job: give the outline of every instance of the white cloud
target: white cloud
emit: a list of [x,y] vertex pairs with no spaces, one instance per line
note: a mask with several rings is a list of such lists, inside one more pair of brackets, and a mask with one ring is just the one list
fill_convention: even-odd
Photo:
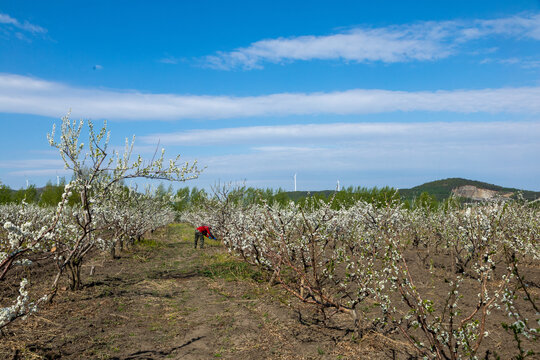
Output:
[[[12,17],[7,14],[0,13],[0,23],[4,26],[10,26],[15,28],[21,30],[34,34],[43,34],[47,32],[46,28],[33,24],[32,24],[27,21],[22,22]],[[22,35],[18,35],[19,39]]]
[[111,90],[72,87],[64,84],[11,74],[0,74],[0,112],[31,114],[54,117],[61,117],[72,107],[74,117],[140,120],[219,119],[244,117],[330,114],[342,115],[416,111],[470,113],[478,112],[497,113],[503,112],[520,113],[540,113],[540,87],[504,88],[496,89],[437,91],[395,91],[371,89],[355,89],[337,92],[297,93],[281,93],[249,97],[157,94]]
[[166,64],[170,64],[173,65],[177,64],[182,60],[180,59],[175,57],[167,56],[169,57],[162,58],[158,60],[158,62]]
[[540,151],[540,145],[536,143],[498,143],[494,141],[487,143],[461,142],[457,139],[442,141],[435,139],[418,143],[403,141],[395,143],[388,139],[378,138],[379,142],[374,141],[355,144],[343,144],[338,147],[313,149],[309,151],[280,150],[272,151],[261,151],[198,157],[199,164],[207,167],[203,175],[210,178],[219,178],[225,181],[237,179],[269,178],[297,172],[317,183],[318,188],[325,187],[320,185],[330,179],[340,178],[357,185],[363,182],[354,178],[361,174],[377,174],[385,180],[377,185],[400,185],[397,178],[413,173],[430,175],[431,180],[444,177],[456,176],[464,176],[469,173],[474,173],[476,177],[519,179],[524,182],[528,177],[535,188],[538,188],[537,178],[540,174],[538,169],[530,168],[530,164],[535,162],[536,156]]
[[410,32],[399,29],[356,29],[346,33],[323,36],[304,36],[289,38],[282,38],[257,41],[246,48],[242,48],[229,52],[219,52],[215,55],[206,57],[205,61],[209,67],[220,69],[228,69],[239,67],[246,69],[262,68],[262,62],[271,62],[278,63],[284,61],[319,59],[325,60],[338,59],[360,62],[380,61],[389,63],[416,60],[433,60],[445,57],[451,53],[451,49],[445,48],[438,41],[427,36],[412,36]]
[[14,176],[64,176],[72,174],[72,171],[61,168],[48,168],[46,169],[28,169],[8,172],[9,175]]
[[[267,184],[276,179],[274,186],[282,186],[287,183],[288,176],[298,172],[304,190],[332,188],[338,178],[344,184],[373,186],[378,185],[406,186],[417,185],[426,181],[455,176],[489,180],[493,182],[532,189],[538,189],[539,168],[529,166],[535,162],[540,150],[540,121],[530,122],[491,122],[479,123],[465,122],[400,124],[388,123],[303,125],[245,128],[235,133],[226,128],[218,135],[219,130],[213,133],[200,132],[208,142],[220,141],[231,146],[231,154],[222,145],[218,154],[198,157],[199,164],[207,167],[201,180],[211,183],[210,179],[220,179],[224,181],[243,179],[252,180],[257,179]],[[155,141],[160,135],[146,137],[144,141]],[[242,152],[237,149],[238,143],[246,147]],[[181,144],[170,139],[173,146]],[[178,138],[185,145],[183,136]],[[193,139],[186,145],[195,144]],[[227,135],[232,137],[226,142]]]
[[376,28],[360,27],[341,33],[318,36],[303,36],[261,40],[229,52],[220,52],[202,59],[206,65],[213,68],[226,70],[236,68],[251,69],[262,68],[264,62],[278,63],[290,61],[319,59],[324,60],[341,60],[359,62],[371,62],[378,61],[388,63],[412,61],[427,61],[448,57],[457,51],[458,47],[468,41],[490,36],[504,36],[540,40],[540,14],[526,14],[490,20],[426,22]]
[[[201,167],[207,167],[199,180],[189,186],[209,186],[219,180],[223,182],[247,179],[248,186],[257,180],[261,186],[286,186],[294,173],[298,172],[299,186],[302,190],[330,189],[334,187],[336,179],[340,179],[342,185],[382,186],[387,185],[403,187],[417,185],[425,181],[457,176],[489,181],[499,184],[539,190],[540,168],[530,165],[536,163],[540,148],[540,121],[478,122],[352,123],[265,126],[204,130],[194,130],[171,134],[153,134],[142,137],[141,145],[134,153],[146,152],[152,154],[158,141],[167,149],[167,155],[179,150],[176,146],[193,145],[192,149],[183,148],[182,161],[192,161],[196,158]],[[0,168],[8,177],[27,177],[40,183],[55,176],[69,175],[69,171],[64,171],[62,159],[52,156],[0,161]],[[205,151],[206,155],[196,155],[202,137],[208,143],[214,145]],[[111,150],[124,148],[112,145]]]
[[490,20],[478,20],[474,21],[473,26],[469,27],[467,31],[462,31],[466,36],[472,38],[476,38],[493,35],[501,35],[520,38],[528,38],[536,40],[540,40],[540,13],[535,14],[521,15],[516,15],[509,17]]
[[516,65],[526,69],[534,69],[540,67],[540,60],[535,60],[524,58],[510,57],[512,58],[487,58],[482,60],[481,63],[484,64],[494,63],[508,65]]
[[[318,147],[309,147],[287,146],[259,146],[257,147],[253,147],[253,151],[254,150],[262,152],[297,152],[313,152],[317,151],[324,150],[324,148]],[[281,139],[275,139],[279,144],[280,140]]]
[[70,174],[72,171],[64,169],[64,163],[62,159],[52,158],[40,158],[36,159],[6,160],[0,161],[0,169],[7,169],[3,172],[10,176],[36,176],[57,175],[62,176]]
[[[379,143],[385,140],[396,144],[403,143],[433,143],[450,141],[461,143],[472,142],[476,144],[488,143],[497,144],[502,142],[535,143],[540,135],[540,122],[416,122],[414,123],[343,123],[246,127],[198,130],[189,130],[185,132],[153,134],[141,137],[142,141],[146,143],[158,143],[166,145],[199,146],[202,138],[207,142],[218,145],[280,144],[276,146],[255,146],[255,150],[267,152],[286,151],[294,152],[319,150],[344,144],[359,143]],[[315,147],[294,146],[305,143],[319,145]]]
[[62,159],[53,159],[47,158],[45,159],[41,158],[39,159],[30,159],[14,160],[10,160],[0,161],[0,168],[28,168],[45,167],[49,167],[53,166],[59,169],[64,169],[64,163]]

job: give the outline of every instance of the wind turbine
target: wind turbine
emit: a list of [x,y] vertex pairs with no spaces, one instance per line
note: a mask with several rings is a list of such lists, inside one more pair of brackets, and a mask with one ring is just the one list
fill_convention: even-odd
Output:
[[337,180],[337,190],[339,193],[340,189],[340,182],[341,181]]
[[296,192],[297,191],[296,180],[296,175],[297,175],[295,172],[294,177],[294,191]]

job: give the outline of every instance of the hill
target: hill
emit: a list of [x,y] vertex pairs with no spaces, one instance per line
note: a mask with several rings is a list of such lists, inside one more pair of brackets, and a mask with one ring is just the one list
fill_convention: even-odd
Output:
[[399,192],[402,197],[408,200],[418,197],[421,193],[426,192],[433,196],[439,201],[446,199],[454,192],[457,196],[467,197],[476,200],[483,198],[498,196],[505,197],[511,197],[516,196],[518,192],[522,193],[524,198],[528,200],[534,200],[540,197],[540,192],[537,192],[512,188],[508,188],[483,182],[459,178],[449,178],[430,182],[408,189],[400,189]]
[[[498,197],[503,197],[507,198],[514,197],[520,192],[526,200],[532,201],[540,198],[540,192],[531,191],[513,188],[509,188],[479,181],[460,178],[449,178],[422,184],[409,189],[398,189],[399,193],[402,198],[410,201],[418,197],[425,192],[435,197],[438,201],[442,201],[448,198],[453,193],[457,196],[474,201],[483,200]],[[283,192],[284,195],[295,202],[300,200],[309,196],[317,196],[327,198],[334,194],[335,190],[323,190],[321,191],[297,191]],[[364,188],[341,190],[356,193],[360,191],[369,191],[369,189]]]

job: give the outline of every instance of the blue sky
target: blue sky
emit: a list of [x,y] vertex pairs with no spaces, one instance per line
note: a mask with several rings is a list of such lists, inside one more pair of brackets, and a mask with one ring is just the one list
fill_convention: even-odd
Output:
[[216,182],[245,181],[248,186],[292,189],[294,172],[299,190],[334,189],[338,179],[342,186],[391,186],[403,188],[446,177],[463,177],[508,186],[540,191],[540,1],[296,1],[199,1],[195,2],[149,1],[0,1],[0,182],[18,189],[28,182],[39,186],[66,174],[58,155],[47,145],[46,134],[71,108],[73,118],[90,118],[98,123],[107,118],[112,135],[112,145],[122,146],[125,137],[136,135],[136,152],[150,158],[159,142],[171,157],[179,152],[187,162],[196,159],[205,170],[199,179],[187,184],[207,188]]

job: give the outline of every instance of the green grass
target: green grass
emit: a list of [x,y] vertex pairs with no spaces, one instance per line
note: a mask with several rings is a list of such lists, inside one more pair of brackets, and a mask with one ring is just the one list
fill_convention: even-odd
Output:
[[[252,279],[256,280],[262,276],[261,272],[256,270],[251,266],[227,253],[215,253],[212,251],[206,252],[206,248],[221,247],[224,245],[218,240],[204,238],[204,245],[205,249],[191,249],[201,255],[194,258],[192,266],[197,269],[198,274],[211,278],[221,278],[227,280],[243,280]],[[188,224],[182,223],[169,224],[166,231],[170,238],[176,239],[183,243],[193,244],[194,238],[194,228]]]
[[211,278],[220,278],[228,281],[241,280],[253,280],[258,281],[262,280],[262,273],[246,263],[237,259],[226,253],[220,253],[211,255],[203,254],[202,259],[204,264],[198,272],[203,276]]
[[144,238],[136,242],[136,246],[141,249],[153,250],[159,248],[163,246],[163,243],[153,239],[146,239]]
[[174,224],[169,224],[165,232],[168,238],[177,241],[184,242],[189,241],[193,241],[194,232],[194,228],[190,225],[185,223],[172,223]]

